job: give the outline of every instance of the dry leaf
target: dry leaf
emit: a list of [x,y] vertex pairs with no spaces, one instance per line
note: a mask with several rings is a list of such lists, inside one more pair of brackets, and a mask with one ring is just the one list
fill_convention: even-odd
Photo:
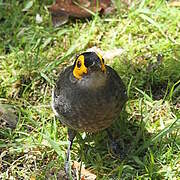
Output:
[[[106,12],[105,10],[110,7],[111,1],[112,0],[103,0],[95,1],[97,0],[92,1],[88,0],[56,0],[55,4],[51,5],[51,6],[49,9],[50,13],[51,11],[53,24],[56,27],[61,25],[67,22],[69,17],[83,18],[92,16],[92,13],[96,13],[97,11],[101,13]],[[99,5],[96,4],[99,3]]]
[[180,7],[180,1],[172,1],[174,2],[170,2],[169,5],[173,7]]
[[36,180],[35,176],[31,176],[30,179],[31,180]]
[[104,59],[110,62],[108,63],[111,63],[115,57],[120,57],[124,51],[122,48],[119,48],[106,51],[103,51],[95,46],[86,50],[88,51],[91,52],[89,51],[95,52],[101,54]]
[[95,180],[96,179],[96,175],[89,171],[90,170],[85,169],[85,168],[82,164],[82,167],[80,168],[81,165],[76,161],[75,160],[72,166],[72,169],[75,171],[76,175],[77,178],[79,174],[79,172],[81,168],[81,180]]

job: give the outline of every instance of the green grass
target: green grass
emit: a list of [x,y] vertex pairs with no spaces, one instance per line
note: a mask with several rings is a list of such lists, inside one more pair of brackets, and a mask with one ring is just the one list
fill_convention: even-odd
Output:
[[[111,128],[113,135],[120,144],[121,148],[126,155],[124,159],[115,156],[111,152],[107,135],[105,131],[92,135],[86,134],[77,137],[73,145],[72,160],[82,160],[86,167],[90,169],[100,180],[113,179],[171,179],[175,180],[180,178],[180,140],[179,136],[180,116],[180,7],[170,7],[166,1],[147,0],[143,1],[133,1],[132,5],[128,8],[117,2],[118,10],[112,15],[100,17],[96,15],[88,20],[71,20],[64,26],[57,28],[53,28],[47,8],[53,2],[47,0],[42,2],[34,1],[26,13],[22,11],[28,4],[23,1],[0,1],[0,103],[13,105],[17,111],[18,123],[14,131],[3,125],[0,130],[0,179],[29,179],[33,177],[37,179],[57,179],[59,172],[63,169],[65,154],[67,146],[67,131],[54,116],[50,106],[51,98],[51,91],[60,71],[73,62],[75,55],[95,45],[105,51],[117,48],[123,48],[124,52],[121,57],[115,58],[110,65],[117,70],[127,87],[129,98],[125,109],[122,113],[119,120],[114,123]],[[35,18],[37,13],[43,17],[43,23],[37,24]]]

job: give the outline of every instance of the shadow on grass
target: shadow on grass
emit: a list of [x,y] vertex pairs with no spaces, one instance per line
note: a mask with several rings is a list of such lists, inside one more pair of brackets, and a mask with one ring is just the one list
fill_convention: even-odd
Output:
[[[177,131],[177,127],[174,126],[176,124],[177,120],[159,132],[151,133],[145,128],[146,124],[141,116],[137,117],[141,121],[135,121],[129,117],[126,111],[123,111],[120,116],[120,119],[115,122],[109,129],[112,135],[112,137],[109,136],[106,130],[103,131],[96,134],[88,134],[83,140],[81,135],[76,140],[80,147],[78,147],[79,161],[82,161],[85,165],[85,167],[90,169],[96,174],[98,178],[103,179],[115,178],[116,179],[126,179],[133,178],[137,176],[143,175],[143,177],[149,177],[157,179],[160,179],[164,176],[160,173],[161,165],[157,161],[166,152],[164,148],[168,146],[169,141],[166,140],[166,135],[170,132],[175,128]],[[112,150],[112,142],[115,141],[116,146],[116,151]]]
[[105,130],[95,134],[86,134],[86,138],[82,139],[82,136],[78,136],[75,142],[79,143],[78,152],[79,155],[78,160],[83,162],[85,164],[86,168],[90,168],[99,178],[106,178],[102,175],[106,174],[107,179],[109,178],[116,178],[125,177],[122,173],[129,171],[128,173],[132,175],[134,170],[139,171],[143,164],[140,159],[141,159],[146,155],[147,147],[143,148],[145,141],[150,141],[152,135],[148,133],[142,120],[139,124],[131,121],[132,120],[128,120],[128,113],[125,111],[123,111],[120,116],[120,119],[114,122],[108,130],[111,134],[111,135]]

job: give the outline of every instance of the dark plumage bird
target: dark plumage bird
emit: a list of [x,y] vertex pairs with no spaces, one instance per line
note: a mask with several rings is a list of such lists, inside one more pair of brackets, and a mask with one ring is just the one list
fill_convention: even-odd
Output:
[[121,79],[115,70],[108,66],[104,64],[104,60],[100,55],[93,52],[86,52],[79,55],[76,59],[73,65],[66,68],[65,71],[60,74],[53,92],[52,106],[55,113],[59,118],[62,123],[68,127],[69,145],[67,153],[67,159],[65,167],[66,173],[69,171],[69,166],[70,150],[75,136],[77,131],[93,132],[92,133],[105,129],[111,125],[113,121],[117,119],[124,105],[127,100],[126,89]]

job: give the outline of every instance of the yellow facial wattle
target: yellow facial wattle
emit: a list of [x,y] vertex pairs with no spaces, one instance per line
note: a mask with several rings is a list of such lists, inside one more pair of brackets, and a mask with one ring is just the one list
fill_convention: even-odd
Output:
[[86,67],[84,62],[85,58],[84,60],[84,55],[80,55],[76,61],[76,62],[73,72],[74,77],[78,79],[81,79],[83,74],[87,74],[87,67]]
[[97,55],[99,58],[101,62],[101,68],[104,73],[106,70],[105,65],[103,61],[103,58],[98,52]]
[[74,66],[73,73],[73,74],[75,78],[80,80],[81,78],[82,80],[83,74],[87,74],[88,72],[88,68],[95,65],[97,66],[98,65],[102,71],[102,72],[106,72],[106,68],[104,62],[104,60],[100,54],[93,52],[86,52],[82,54],[76,59]]

